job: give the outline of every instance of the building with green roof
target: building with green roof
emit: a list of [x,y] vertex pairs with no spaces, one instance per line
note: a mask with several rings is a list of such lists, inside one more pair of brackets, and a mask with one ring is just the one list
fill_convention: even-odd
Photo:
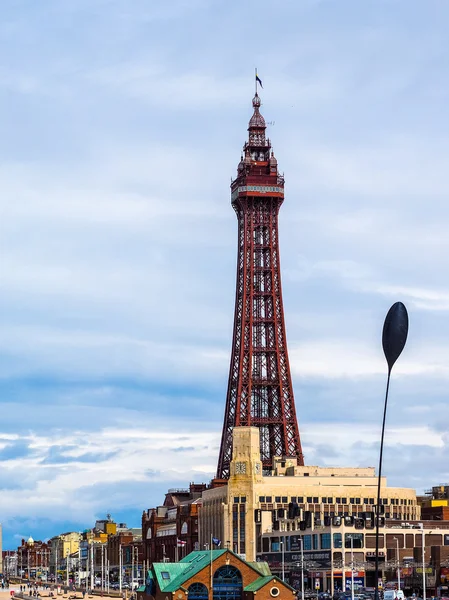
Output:
[[137,590],[138,600],[254,600],[257,593],[257,600],[271,600],[275,599],[292,600],[295,596],[295,590],[272,574],[267,563],[247,562],[229,549],[218,549],[192,552],[177,563],[153,563],[147,575],[146,584]]

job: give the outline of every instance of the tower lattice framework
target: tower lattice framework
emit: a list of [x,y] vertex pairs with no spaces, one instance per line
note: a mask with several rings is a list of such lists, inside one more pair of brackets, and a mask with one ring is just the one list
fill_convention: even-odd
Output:
[[296,415],[288,355],[282,297],[279,250],[278,219],[279,210],[284,198],[284,178],[278,172],[277,161],[265,134],[266,124],[260,112],[260,99],[256,91],[253,101],[254,112],[249,123],[249,138],[244,147],[236,178],[231,184],[231,200],[238,219],[238,251],[236,297],[232,351],[225,414],[217,473],[217,478],[224,479],[229,478],[232,453],[232,431],[235,426],[257,426],[260,430],[260,442],[261,458],[264,468],[271,468],[273,456],[287,456],[296,457],[300,466],[304,463]]

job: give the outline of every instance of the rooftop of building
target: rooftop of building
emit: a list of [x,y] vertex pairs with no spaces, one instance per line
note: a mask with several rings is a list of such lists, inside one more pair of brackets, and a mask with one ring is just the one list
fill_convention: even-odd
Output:
[[[174,592],[180,588],[184,582],[193,577],[212,562],[223,555],[227,553],[237,557],[242,560],[238,555],[227,549],[194,551],[176,563],[153,563],[152,569],[148,574],[150,578],[155,577],[160,589],[165,593],[169,593]],[[246,562],[254,570],[258,577],[252,585],[261,580],[261,585],[258,589],[269,581],[274,578],[267,563],[263,562]]]

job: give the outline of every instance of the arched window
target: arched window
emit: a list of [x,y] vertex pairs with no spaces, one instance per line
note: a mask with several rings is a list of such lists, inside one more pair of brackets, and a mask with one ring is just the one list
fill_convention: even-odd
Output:
[[208,600],[208,592],[207,588],[204,584],[200,583],[194,583],[189,586],[188,591],[188,600]]
[[221,567],[214,573],[213,580],[213,600],[241,600],[243,593],[242,577],[240,571],[235,567],[231,565],[226,565]]

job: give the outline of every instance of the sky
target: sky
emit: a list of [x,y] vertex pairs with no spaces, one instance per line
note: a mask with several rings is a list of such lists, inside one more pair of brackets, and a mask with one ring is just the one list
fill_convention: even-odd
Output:
[[287,187],[280,215],[280,246],[285,315],[298,421],[307,465],[376,466],[386,375],[380,335],[388,308],[399,299],[407,305],[410,321],[409,340],[392,374],[383,466],[390,485],[414,487],[419,493],[449,479],[449,292],[447,258],[449,251],[448,3],[443,0],[247,0],[240,2],[217,0],[4,0],[1,7],[0,32],[0,416],[0,517],[6,550],[16,547],[24,536],[42,540],[64,531],[85,529],[106,515],[139,527],[142,511],[162,503],[166,489],[210,480],[216,469],[226,393],[233,323],[238,222],[230,204],[229,182],[235,175],[252,110],[255,66],[263,83],[261,110]]

